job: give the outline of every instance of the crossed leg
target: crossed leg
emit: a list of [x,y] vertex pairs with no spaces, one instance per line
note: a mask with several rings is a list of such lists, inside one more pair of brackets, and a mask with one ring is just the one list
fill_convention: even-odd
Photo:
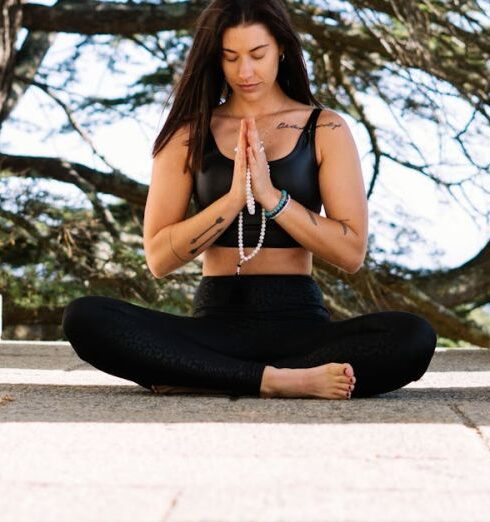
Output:
[[156,393],[213,393],[231,395],[251,394],[259,397],[263,374],[267,365],[277,368],[304,369],[318,367],[331,363],[349,363],[353,368],[357,383],[351,396],[369,396],[397,389],[421,377],[428,367],[436,345],[436,335],[430,324],[420,316],[405,312],[391,311],[372,313],[341,321],[316,320],[251,323],[242,318],[233,321],[221,318],[201,318],[180,316],[146,308],[125,301],[102,296],[86,296],[73,300],[63,313],[63,331],[77,353],[81,358],[104,372],[131,380]]

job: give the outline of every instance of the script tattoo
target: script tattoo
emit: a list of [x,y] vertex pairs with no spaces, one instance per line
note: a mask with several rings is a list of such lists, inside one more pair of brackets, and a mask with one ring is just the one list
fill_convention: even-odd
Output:
[[[276,129],[292,128],[300,130],[302,130],[305,128],[295,124],[290,124],[283,122],[282,122],[277,125]],[[340,124],[332,122],[327,123],[318,124],[317,123],[316,128],[321,127],[330,127],[333,131],[337,128],[343,126]]]
[[321,124],[317,124],[316,127],[331,127],[333,131],[334,130],[337,128],[342,126],[341,124],[337,124],[333,122],[327,122],[329,123]]
[[289,124],[284,122],[280,122],[277,126],[276,128],[278,129],[287,128],[294,128],[299,130],[303,130],[305,128],[304,126],[302,127],[295,124]]
[[307,212],[313,224],[317,226],[317,221],[316,221],[314,213],[312,212],[308,209],[306,209]]
[[[198,236],[197,237],[192,239],[190,243],[193,244],[197,242],[204,234],[212,229],[212,228],[226,220],[221,216],[216,219],[216,221],[211,226]],[[200,248],[212,239],[223,230],[223,226],[222,228],[218,228],[217,231],[212,234],[209,238],[204,241],[199,245],[189,251],[189,253],[194,255]]]

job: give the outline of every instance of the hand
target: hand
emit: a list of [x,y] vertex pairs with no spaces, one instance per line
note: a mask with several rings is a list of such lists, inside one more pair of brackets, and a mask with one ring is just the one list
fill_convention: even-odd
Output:
[[240,123],[240,129],[238,138],[237,149],[235,155],[233,177],[231,187],[229,193],[232,195],[233,199],[238,201],[242,209],[246,203],[246,170],[247,166],[246,149],[247,145],[246,130],[246,122],[242,119]]
[[271,181],[267,166],[267,160],[265,151],[260,151],[261,147],[260,139],[254,118],[245,118],[246,127],[247,149],[246,157],[248,166],[251,172],[251,176],[252,192],[255,200],[263,206],[265,201],[269,201],[271,194],[275,194],[277,191]]

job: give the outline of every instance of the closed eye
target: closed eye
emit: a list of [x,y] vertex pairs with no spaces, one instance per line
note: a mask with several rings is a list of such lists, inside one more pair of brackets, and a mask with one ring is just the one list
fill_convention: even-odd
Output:
[[[237,58],[233,59],[234,60],[226,59],[225,57],[225,61],[230,62],[236,62],[237,60]],[[258,60],[260,60],[264,58],[264,56],[260,56],[262,57],[253,57],[253,59]]]

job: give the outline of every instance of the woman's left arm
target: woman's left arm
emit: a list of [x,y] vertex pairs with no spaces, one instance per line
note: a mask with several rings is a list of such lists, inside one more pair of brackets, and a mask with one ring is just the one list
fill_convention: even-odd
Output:
[[[354,140],[346,121],[336,112],[329,110],[322,110],[317,122],[316,139],[321,151],[321,161],[319,171],[319,185],[325,212],[328,217],[323,217],[307,208],[292,198],[286,209],[277,216],[276,222],[301,245],[315,255],[349,273],[356,273],[363,265],[367,249],[368,227],[368,212],[367,201],[358,151]],[[260,202],[267,211],[276,206],[281,196],[281,191],[275,188]]]

